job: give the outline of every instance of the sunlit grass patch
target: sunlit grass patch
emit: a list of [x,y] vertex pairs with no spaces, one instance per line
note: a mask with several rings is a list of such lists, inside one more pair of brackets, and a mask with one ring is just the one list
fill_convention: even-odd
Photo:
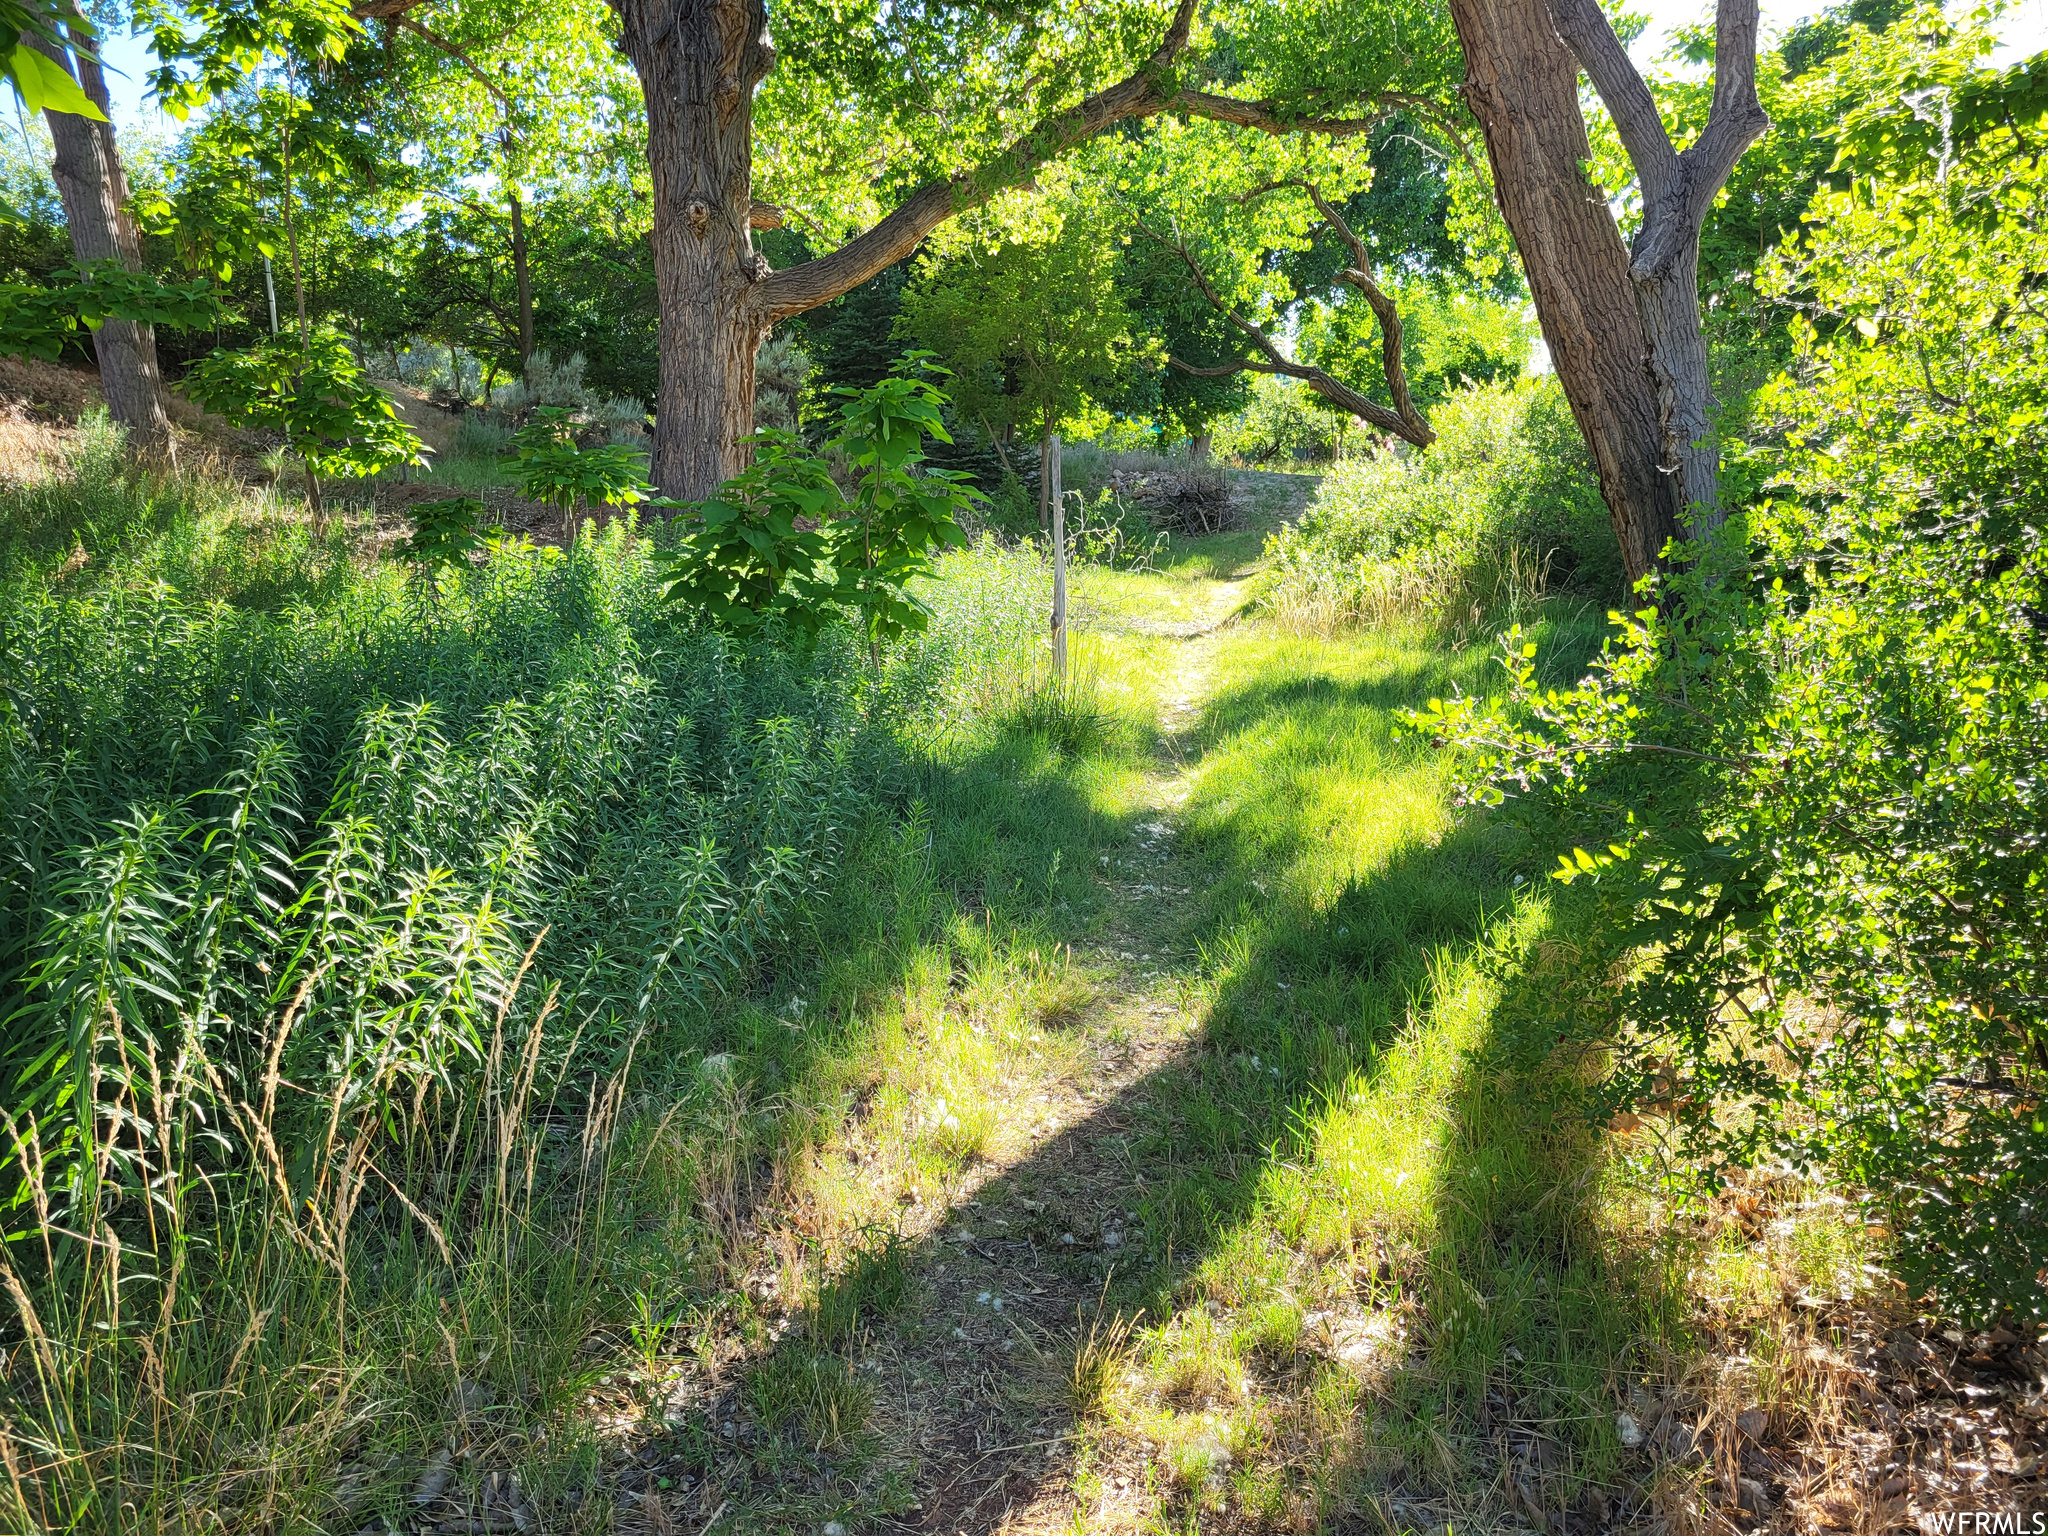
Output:
[[843,1358],[786,1344],[746,1376],[748,1402],[763,1425],[774,1432],[795,1431],[819,1449],[849,1445],[865,1431],[873,1406],[872,1390]]
[[1151,1201],[1158,1231],[1188,1233],[1200,1259],[1147,1301],[1154,1318],[1106,1434],[1150,1447],[1171,1469],[1176,1445],[1210,1446],[1189,1424],[1202,1412],[1259,1428],[1232,1441],[1225,1496],[1210,1469],[1167,1479],[1163,1519],[1224,1497],[1288,1522],[1365,1518],[1396,1477],[1472,1496],[1489,1476],[1480,1409],[1499,1394],[1564,1447],[1545,1496],[1565,1504],[1614,1467],[1612,1411],[1600,1407],[1602,1384],[1639,1326],[1632,1298],[1591,1244],[1587,1193],[1599,1183],[1586,1138],[1551,1128],[1544,1087],[1491,1065],[1502,1015],[1527,1005],[1517,979],[1543,949],[1556,916],[1547,900],[1515,890],[1506,860],[1513,844],[1455,818],[1444,802],[1441,767],[1393,725],[1400,704],[1486,681],[1482,654],[1445,652],[1421,632],[1374,632],[1311,645],[1252,626],[1215,654],[1177,847],[1206,871],[1202,905],[1190,917],[1202,961],[1192,985],[1203,1045],[1163,1093],[1174,1132],[1160,1147],[1237,1172],[1234,1185],[1186,1164]]

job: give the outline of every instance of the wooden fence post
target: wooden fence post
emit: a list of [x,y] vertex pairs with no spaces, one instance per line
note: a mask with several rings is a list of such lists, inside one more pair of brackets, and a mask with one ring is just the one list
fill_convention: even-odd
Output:
[[1051,624],[1052,659],[1055,676],[1064,681],[1067,671],[1067,644],[1066,557],[1060,438],[1058,434],[1049,434],[1049,492],[1051,507],[1051,528],[1053,547],[1053,606]]

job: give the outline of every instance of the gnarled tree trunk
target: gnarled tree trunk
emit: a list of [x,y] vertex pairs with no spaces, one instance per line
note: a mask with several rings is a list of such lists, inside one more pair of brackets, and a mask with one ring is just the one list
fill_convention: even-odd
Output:
[[[1465,99],[1482,126],[1501,208],[1521,253],[1552,360],[1594,459],[1631,582],[1653,570],[1670,539],[1712,532],[1726,517],[1720,500],[1706,349],[1698,310],[1696,253],[1704,216],[1740,155],[1768,124],[1754,93],[1757,0],[1720,0],[1717,12],[1715,86],[1708,127],[1683,154],[1674,151],[1652,97],[1596,0],[1449,0],[1467,64]],[[1633,251],[1624,247],[1602,191],[1584,175],[1590,152],[1576,84],[1583,66],[1613,115],[1643,190],[1645,217]]]
[[1714,86],[1707,126],[1684,152],[1675,150],[1647,82],[1636,71],[1598,0],[1549,0],[1557,28],[1607,106],[1636,172],[1643,201],[1643,220],[1631,253],[1630,270],[1651,376],[1658,396],[1664,468],[1673,477],[1690,532],[1702,536],[1719,527],[1727,513],[1719,498],[1719,454],[1711,438],[1713,401],[1697,294],[1698,245],[1706,215],[1741,155],[1770,124],[1754,89],[1758,0],[1718,0]]
[[699,501],[743,468],[753,423],[755,352],[773,325],[839,296],[908,254],[940,223],[1031,177],[1043,164],[1118,121],[1159,111],[1178,95],[1171,65],[1186,45],[1195,0],[1181,0],[1163,42],[1128,78],[1036,123],[982,167],[923,186],[879,223],[832,253],[775,273],[751,245],[750,226],[777,223],[779,211],[754,203],[751,185],[751,119],[754,90],[772,66],[765,0],[612,0],[646,99],[654,202],[653,254],[657,278],[660,373],[653,462],[654,480],[666,497]]
[[1590,451],[1631,583],[1653,569],[1665,544],[1680,533],[1678,488],[1663,470],[1659,406],[1629,272],[1629,256],[1601,189],[1589,182],[1584,169],[1591,152],[1577,91],[1578,62],[1558,35],[1544,0],[1449,0],[1466,62],[1465,100],[1482,128],[1502,212],[1521,255],[1550,357]]
[[[45,113],[54,145],[53,176],[62,202],[74,254],[80,265],[113,258],[132,271],[142,270],[139,235],[127,209],[128,192],[111,122],[50,110]],[[146,454],[170,455],[174,446],[152,326],[110,317],[93,334],[103,393],[112,419],[128,429],[131,448]],[[110,99],[101,67],[93,60],[79,56],[75,71],[85,95],[106,114]],[[62,67],[74,69],[65,51],[29,33],[29,42]]]
[[751,244],[751,140],[753,92],[772,64],[763,0],[620,0],[624,46],[639,75],[647,104],[653,199],[653,250],[659,310],[659,373],[653,465],[654,480],[665,494],[683,501],[701,500],[743,467],[743,440],[752,433],[754,356],[770,325],[753,296],[769,268]]

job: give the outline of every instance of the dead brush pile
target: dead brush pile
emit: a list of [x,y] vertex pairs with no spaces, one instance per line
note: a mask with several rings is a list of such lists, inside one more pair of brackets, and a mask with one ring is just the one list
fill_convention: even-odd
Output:
[[1207,536],[1230,530],[1237,525],[1237,512],[1223,471],[1210,465],[1188,465],[1140,472],[1119,470],[1113,473],[1108,484],[1116,496],[1143,511],[1152,528],[1183,536]]
[[[1960,1327],[1928,1314],[1869,1261],[1883,1255],[1841,1196],[1791,1176],[1752,1172],[1734,1180],[1691,1230],[1694,1348],[1629,1389],[1614,1423],[1632,1481],[1672,1532],[1778,1531],[1870,1533],[1934,1528],[1943,1511],[1966,1509],[2017,1515],[2048,1507],[2048,1340],[2032,1326]],[[1542,1492],[1535,1457],[1511,1464],[1509,1498]]]

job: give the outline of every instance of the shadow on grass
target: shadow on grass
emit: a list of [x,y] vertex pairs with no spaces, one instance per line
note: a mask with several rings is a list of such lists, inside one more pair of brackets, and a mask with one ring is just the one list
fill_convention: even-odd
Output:
[[[915,1238],[865,1250],[703,1418],[681,1432],[685,1458],[727,1501],[721,1529],[787,1529],[840,1514],[905,1530],[992,1531],[1013,1508],[1066,1493],[1114,1500],[1103,1471],[1118,1466],[1158,1492],[1172,1521],[1234,1510],[1254,1524],[1342,1526],[1374,1509],[1397,1520],[1543,1515],[1552,1531],[1604,1524],[1632,1495],[1613,1421],[1637,1343],[1669,1334],[1656,1278],[1607,1250],[1588,1208],[1600,1160],[1596,1140],[1558,1107],[1554,1080],[1511,1068],[1563,1007],[1594,1005],[1548,901],[1529,895],[1501,832],[1480,822],[1412,826],[1337,882],[1287,887],[1324,838],[1308,783],[1350,771],[1346,734],[1368,740],[1386,768],[1426,776],[1420,743],[1392,746],[1390,710],[1422,699],[1470,667],[1412,653],[1357,681],[1285,676],[1225,690],[1179,746],[1205,761],[1254,742],[1280,760],[1250,767],[1266,791],[1255,800],[1197,786],[1171,848],[1148,839],[1145,813],[1105,815],[1086,782],[1105,766],[1015,735],[919,778],[919,876],[842,908],[876,917],[836,961],[848,1006],[898,978],[909,935],[932,936],[951,903],[1006,943],[1154,942],[1169,983],[1197,1001],[1200,1025]],[[1078,1381],[1106,1320],[1144,1313],[1131,1347],[1140,1385],[1109,1409]],[[1338,1363],[1314,1319],[1390,1319],[1401,1345],[1377,1373]],[[1152,859],[1144,884],[1200,892],[1182,911],[1137,916],[1092,877],[1101,862]],[[900,1387],[902,1444],[834,1436],[832,1391],[850,1393],[847,1412]],[[915,1382],[869,1384],[861,1339],[894,1334],[891,1362],[915,1361]],[[815,1408],[763,1408],[789,1381],[813,1383]],[[785,1038],[785,1073],[830,1042],[824,1034]],[[758,1422],[724,1439],[721,1416],[744,1405]]]

